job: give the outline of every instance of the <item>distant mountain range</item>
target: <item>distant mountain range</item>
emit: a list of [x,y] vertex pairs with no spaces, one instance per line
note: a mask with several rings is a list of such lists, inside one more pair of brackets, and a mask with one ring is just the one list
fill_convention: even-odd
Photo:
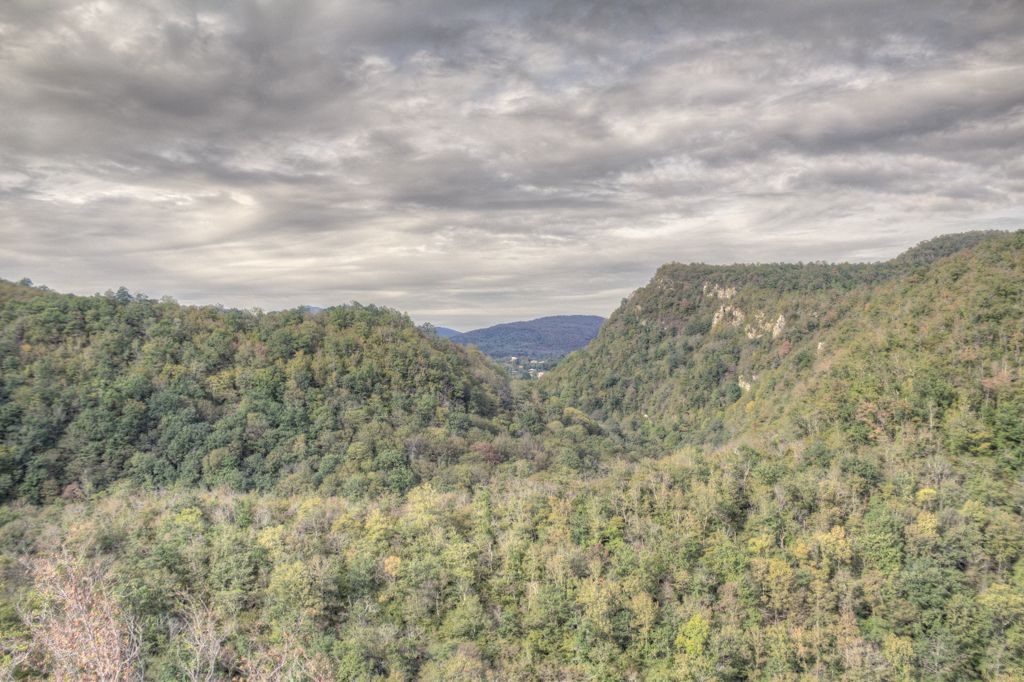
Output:
[[459,331],[454,329],[443,327],[434,327],[434,330],[437,335],[443,338],[451,338],[459,336],[463,333]]
[[587,345],[598,333],[605,318],[589,315],[563,315],[543,317],[533,320],[500,324],[463,333],[444,328],[434,328],[439,336],[444,336],[459,344],[476,346],[480,351],[494,358],[507,358],[513,356],[526,356],[536,358],[552,358],[562,356]]

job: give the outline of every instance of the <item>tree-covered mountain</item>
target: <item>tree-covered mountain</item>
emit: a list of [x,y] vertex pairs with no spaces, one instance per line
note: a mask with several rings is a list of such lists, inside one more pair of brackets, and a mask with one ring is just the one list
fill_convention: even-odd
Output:
[[488,356],[499,359],[515,356],[525,356],[533,358],[549,358],[560,357],[585,346],[596,336],[604,321],[603,317],[588,315],[561,315],[544,317],[528,321],[505,323],[450,336],[453,341],[462,345],[472,345]]
[[[816,363],[850,347],[850,327],[866,323],[878,333],[892,326],[894,335],[918,325],[917,310],[891,298],[890,288],[906,285],[931,267],[937,271],[967,260],[972,269],[990,269],[987,255],[1002,250],[1012,256],[1019,238],[1005,233],[977,232],[942,237],[923,243],[888,262],[863,264],[832,264],[820,263],[716,266],[670,264],[662,267],[648,285],[634,292],[610,318],[595,341],[559,365],[543,382],[543,392],[581,409],[636,445],[651,444],[656,448],[686,443],[719,445],[764,423],[766,415],[750,406],[771,389],[773,407],[790,404],[805,382],[817,382]],[[932,283],[913,292],[929,304],[938,293],[949,299],[949,285]],[[888,308],[868,323],[862,319],[861,308],[882,296]],[[981,294],[983,287],[971,280],[973,288],[957,291],[954,301]],[[929,361],[947,360],[951,349]]]
[[183,306],[120,294],[80,299],[7,283],[0,289],[2,469],[8,501],[0,507],[0,670],[28,679],[477,680],[1018,680],[1024,674],[1024,232],[955,235],[925,243],[884,264],[666,265],[611,316],[595,340],[538,382],[510,382],[490,360],[413,326],[398,312],[363,306],[264,315]]

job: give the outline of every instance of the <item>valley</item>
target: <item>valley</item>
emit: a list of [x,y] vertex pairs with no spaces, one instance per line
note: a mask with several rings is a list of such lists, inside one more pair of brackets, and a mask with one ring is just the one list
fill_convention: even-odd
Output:
[[[263,313],[190,306],[118,292],[82,298],[9,282],[0,283],[0,653],[8,674],[161,679],[496,679],[1016,679],[1024,674],[1024,382],[1024,233],[984,232],[938,237],[890,261],[863,264],[665,265],[602,323],[595,338],[534,380],[517,380],[484,353],[484,341],[466,347],[416,325],[402,312],[367,304]],[[72,635],[83,630],[104,635],[89,645]]]

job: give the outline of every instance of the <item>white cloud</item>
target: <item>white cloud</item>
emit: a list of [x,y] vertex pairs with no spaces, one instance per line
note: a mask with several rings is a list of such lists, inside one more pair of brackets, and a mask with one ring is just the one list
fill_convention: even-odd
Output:
[[107,1],[54,0],[0,5],[0,277],[29,277],[58,289],[86,293],[121,286],[191,302],[267,308],[357,300],[395,305],[422,319],[459,328],[560,312],[607,314],[664,261],[883,258],[934,234],[975,228],[1020,226],[1024,193],[1024,15],[1008,3],[908,2],[720,2],[410,3]]

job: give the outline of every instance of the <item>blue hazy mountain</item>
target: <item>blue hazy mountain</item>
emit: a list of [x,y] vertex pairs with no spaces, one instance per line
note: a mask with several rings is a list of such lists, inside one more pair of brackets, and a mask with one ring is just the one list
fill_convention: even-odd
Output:
[[506,358],[512,356],[525,356],[537,358],[559,357],[582,347],[595,337],[604,321],[603,317],[590,315],[561,315],[538,318],[533,320],[500,324],[451,336],[451,340],[462,345],[474,345],[482,352],[494,358]]

